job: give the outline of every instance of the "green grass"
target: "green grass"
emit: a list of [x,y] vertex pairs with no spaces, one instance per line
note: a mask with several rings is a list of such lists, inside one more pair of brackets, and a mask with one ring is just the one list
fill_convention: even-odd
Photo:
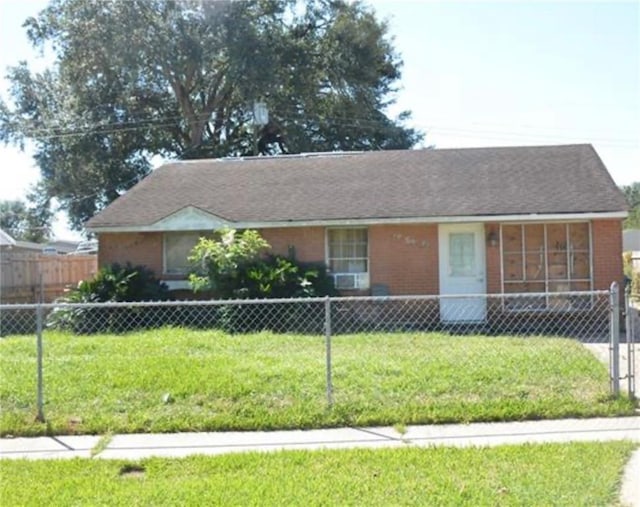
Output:
[[419,448],[305,451],[239,454],[211,457],[197,456],[180,459],[149,459],[136,462],[79,459],[50,461],[0,460],[0,497],[5,505],[127,505],[279,505],[329,506],[336,505],[436,505],[440,506],[527,505],[591,505],[596,506],[617,505],[623,468],[635,444],[627,442],[507,446],[488,448]]
[[122,335],[81,337],[58,333],[46,333],[44,343],[45,424],[35,422],[35,346],[33,337],[11,337],[0,340],[0,431],[1,435],[84,434],[331,427],[345,425],[387,425],[620,415],[633,412],[633,405],[628,399],[611,400],[606,369],[580,343],[563,339],[488,337],[453,337],[433,333],[365,334],[333,338],[333,376],[335,403],[332,409],[327,408],[325,389],[325,354],[323,337],[280,335],[266,333],[234,336],[215,331],[164,329]]

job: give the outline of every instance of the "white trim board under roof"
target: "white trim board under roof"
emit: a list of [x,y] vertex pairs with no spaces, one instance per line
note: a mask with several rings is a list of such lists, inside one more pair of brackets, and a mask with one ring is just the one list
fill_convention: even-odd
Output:
[[224,221],[217,225],[212,223],[209,227],[185,225],[179,220],[164,223],[171,223],[173,228],[161,228],[158,223],[149,226],[97,227],[89,229],[93,233],[141,232],[168,232],[194,230],[218,230],[225,226],[236,229],[257,229],[307,227],[358,227],[376,225],[407,224],[460,223],[484,223],[491,222],[495,223],[522,222],[560,222],[581,221],[599,219],[623,219],[628,216],[628,212],[604,212],[602,213],[544,214],[514,215],[503,215],[435,217],[388,218],[378,219],[315,221],[257,222],[232,222]]

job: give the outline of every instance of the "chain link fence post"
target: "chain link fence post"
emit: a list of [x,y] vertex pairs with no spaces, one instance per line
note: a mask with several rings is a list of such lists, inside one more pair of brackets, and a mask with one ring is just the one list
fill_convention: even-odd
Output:
[[619,299],[619,288],[617,282],[613,281],[610,287],[610,299],[609,303],[610,313],[610,342],[609,346],[610,358],[609,366],[610,370],[611,392],[614,397],[618,397],[620,393],[619,336],[620,332],[619,321],[620,310]]
[[628,383],[628,394],[630,399],[635,399],[635,322],[636,318],[635,313],[635,309],[632,304],[631,297],[631,288],[629,285],[625,290],[625,326],[627,347],[628,367],[627,377]]
[[43,301],[43,290],[42,273],[40,276],[40,296],[39,296],[36,308],[36,335],[37,357],[37,413],[36,420],[40,422],[45,422],[44,413],[43,374],[43,342],[42,338],[43,324],[43,309],[42,305]]
[[329,407],[333,407],[333,397],[332,374],[331,336],[331,304],[330,297],[326,295],[324,303],[324,316],[325,338],[326,360],[326,388],[327,402]]

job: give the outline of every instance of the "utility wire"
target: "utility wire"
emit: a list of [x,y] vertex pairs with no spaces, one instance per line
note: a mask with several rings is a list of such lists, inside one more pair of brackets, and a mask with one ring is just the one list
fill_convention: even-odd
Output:
[[[104,123],[78,128],[45,127],[32,129],[26,132],[28,137],[34,137],[39,140],[80,137],[91,135],[100,135],[187,126],[199,123],[204,119],[202,115],[191,121],[181,116],[167,117],[162,117],[155,119],[135,120],[124,122]],[[414,124],[405,127],[421,129],[446,135],[460,134],[464,137],[485,137],[509,139],[515,138],[560,139],[578,141],[586,139],[591,141],[623,148],[638,148],[639,142],[635,140],[622,138],[603,138],[590,135],[568,135],[533,132],[526,132],[491,130],[432,124]],[[278,121],[282,123],[295,122],[302,120],[332,123],[344,128],[356,128],[373,130],[379,126],[379,121],[370,118],[325,116],[319,115],[305,115],[301,117],[279,116]],[[521,125],[514,128],[523,128]],[[470,125],[478,125],[476,122]]]

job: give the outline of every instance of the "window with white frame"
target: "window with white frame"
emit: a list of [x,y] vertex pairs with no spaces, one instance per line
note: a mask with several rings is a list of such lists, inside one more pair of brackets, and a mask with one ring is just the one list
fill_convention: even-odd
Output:
[[476,271],[476,266],[475,238],[474,233],[451,233],[449,236],[449,254],[450,276],[455,277],[466,277],[473,276]]
[[179,232],[168,232],[164,234],[163,245],[163,268],[164,274],[185,275],[190,271],[190,265],[188,258],[192,250],[199,240],[199,238],[207,235],[203,232],[197,231],[181,231]]
[[365,289],[369,287],[368,229],[364,228],[336,228],[327,230],[327,262],[331,273],[334,279],[335,287],[340,290]]

